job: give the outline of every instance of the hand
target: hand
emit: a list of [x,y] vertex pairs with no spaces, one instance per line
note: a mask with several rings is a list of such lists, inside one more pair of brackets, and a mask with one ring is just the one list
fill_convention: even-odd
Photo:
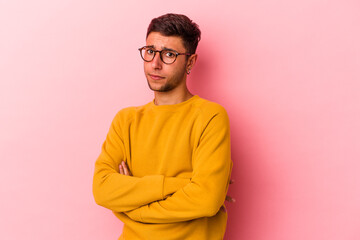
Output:
[[120,174],[130,176],[132,176],[132,174],[128,168],[126,163],[125,163],[123,160],[119,166]]
[[[225,200],[231,202],[235,202],[236,201],[235,198],[230,197],[232,196],[227,195]],[[235,181],[232,179],[230,179],[229,184],[233,184]]]
[[[226,195],[226,199],[225,200],[229,202],[235,202],[235,198],[230,197],[232,196]],[[220,209],[225,212],[227,211],[225,207],[223,206],[222,205]],[[231,179],[229,182],[229,184],[233,184],[235,181]]]

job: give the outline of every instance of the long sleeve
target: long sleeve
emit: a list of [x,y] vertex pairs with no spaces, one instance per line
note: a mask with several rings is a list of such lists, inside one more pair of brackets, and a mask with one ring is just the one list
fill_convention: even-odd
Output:
[[185,178],[165,177],[162,175],[152,175],[141,177],[126,176],[119,173],[119,165],[122,161],[126,161],[125,147],[122,136],[120,118],[118,113],[112,123],[105,141],[102,147],[101,153],[95,164],[95,171],[93,181],[93,193],[96,203],[113,211],[120,212],[128,211],[149,203],[160,200],[180,189],[191,181]]
[[211,117],[204,125],[202,133],[198,143],[194,150],[192,163],[193,167],[193,172],[191,180],[187,185],[177,191],[166,199],[153,202],[130,211],[124,212],[133,220],[145,223],[169,223],[186,221],[203,217],[208,217],[213,216],[217,213],[224,202],[228,188],[232,165],[230,150],[230,136],[228,116],[223,108],[220,108],[218,112]]

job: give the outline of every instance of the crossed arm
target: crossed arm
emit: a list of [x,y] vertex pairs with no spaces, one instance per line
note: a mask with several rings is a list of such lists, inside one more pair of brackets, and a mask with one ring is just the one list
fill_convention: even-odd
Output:
[[[123,160],[119,166],[119,170],[120,174],[128,176],[132,176],[132,174],[127,165]],[[229,195],[226,195],[226,199],[225,199],[226,201],[234,203],[237,200]],[[221,210],[225,212],[226,212],[226,208],[223,206],[222,205],[220,210]],[[229,184],[233,184],[235,181],[232,179],[230,179]]]
[[201,137],[201,141],[194,155],[193,174],[192,179],[187,179],[172,177],[165,177],[161,175],[151,175],[140,178],[132,176],[125,163],[124,149],[119,120],[115,117],[106,140],[95,166],[93,189],[94,196],[97,203],[115,212],[123,212],[134,220],[146,223],[165,223],[185,221],[203,217],[215,215],[222,208],[225,200],[232,201],[232,197],[226,196],[232,165],[230,157],[230,142],[227,114],[214,117],[209,123]]

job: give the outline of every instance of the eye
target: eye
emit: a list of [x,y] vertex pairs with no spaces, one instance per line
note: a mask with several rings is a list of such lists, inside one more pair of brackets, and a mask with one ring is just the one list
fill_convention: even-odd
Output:
[[165,54],[166,57],[169,58],[173,58],[177,55],[173,52],[171,51],[166,51]]
[[152,49],[146,49],[146,53],[149,54],[153,54],[154,52],[154,50]]

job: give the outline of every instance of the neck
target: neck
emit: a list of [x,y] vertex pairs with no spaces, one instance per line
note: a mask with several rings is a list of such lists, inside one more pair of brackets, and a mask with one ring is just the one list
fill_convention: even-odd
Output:
[[165,92],[156,92],[155,90],[154,95],[155,99],[154,100],[155,105],[168,105],[177,104],[185,101],[189,99],[193,96],[186,87],[183,91],[174,91],[175,89],[171,91]]

